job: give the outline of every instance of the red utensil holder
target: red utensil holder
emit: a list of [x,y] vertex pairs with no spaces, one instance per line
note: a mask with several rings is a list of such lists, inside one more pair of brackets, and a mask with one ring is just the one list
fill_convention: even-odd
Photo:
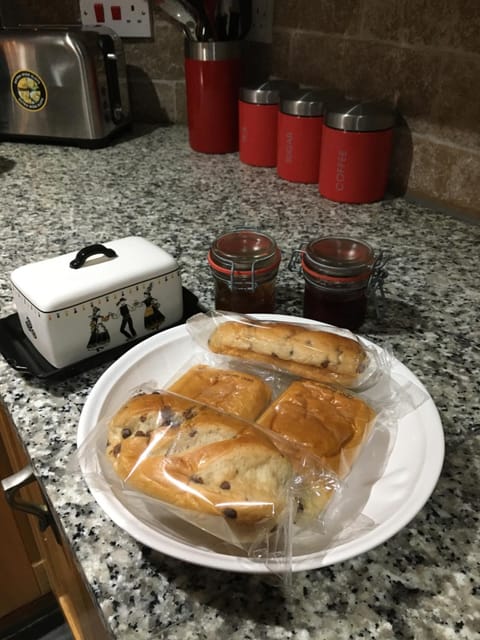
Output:
[[196,42],[186,40],[185,45],[185,71],[189,140],[191,148],[199,152],[217,154],[234,152],[238,150],[238,96],[241,83],[241,51],[239,42]]

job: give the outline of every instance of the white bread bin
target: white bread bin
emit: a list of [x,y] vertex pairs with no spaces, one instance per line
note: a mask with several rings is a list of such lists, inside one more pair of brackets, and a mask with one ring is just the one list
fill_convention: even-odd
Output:
[[165,251],[144,238],[131,236],[100,245],[91,245],[79,251],[22,266],[10,274],[14,301],[23,330],[38,352],[54,367],[61,368],[106,350],[166,328],[180,321],[183,314],[183,300],[180,273],[175,259]]

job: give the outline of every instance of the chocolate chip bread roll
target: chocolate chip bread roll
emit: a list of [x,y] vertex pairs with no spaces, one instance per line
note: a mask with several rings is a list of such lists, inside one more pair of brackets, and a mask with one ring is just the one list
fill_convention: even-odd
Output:
[[245,372],[226,369],[221,369],[201,364],[192,367],[176,381],[168,387],[168,390],[209,405],[231,414],[241,417],[247,420],[255,420],[268,405],[271,398],[271,390],[268,384],[259,377]]
[[275,366],[294,375],[322,382],[333,382],[346,386],[353,386],[366,366],[366,352],[357,340],[317,329],[308,325],[300,325],[282,322],[256,322],[250,319],[249,322],[228,321],[219,325],[210,336],[209,347],[213,352]]
[[231,525],[251,526],[258,524],[271,527],[275,525],[285,508],[293,470],[290,460],[279,451],[267,436],[239,418],[221,413],[212,408],[166,392],[134,396],[110,420],[107,448],[107,456],[116,472],[131,487],[150,496],[191,511],[219,516]]

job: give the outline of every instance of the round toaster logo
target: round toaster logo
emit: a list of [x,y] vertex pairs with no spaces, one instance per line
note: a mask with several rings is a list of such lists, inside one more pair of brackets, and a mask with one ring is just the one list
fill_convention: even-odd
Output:
[[21,70],[16,72],[11,81],[11,89],[13,97],[20,106],[29,111],[38,111],[44,108],[47,102],[47,92],[46,87],[42,79],[36,74],[28,70]]

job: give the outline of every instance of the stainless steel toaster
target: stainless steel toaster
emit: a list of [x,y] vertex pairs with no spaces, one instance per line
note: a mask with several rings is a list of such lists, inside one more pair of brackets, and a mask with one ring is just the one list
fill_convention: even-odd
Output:
[[125,60],[122,41],[114,31],[105,27],[52,28],[44,27],[24,29],[0,29],[0,139],[39,142],[51,142],[84,146],[104,146],[120,130],[126,127],[131,120]]

